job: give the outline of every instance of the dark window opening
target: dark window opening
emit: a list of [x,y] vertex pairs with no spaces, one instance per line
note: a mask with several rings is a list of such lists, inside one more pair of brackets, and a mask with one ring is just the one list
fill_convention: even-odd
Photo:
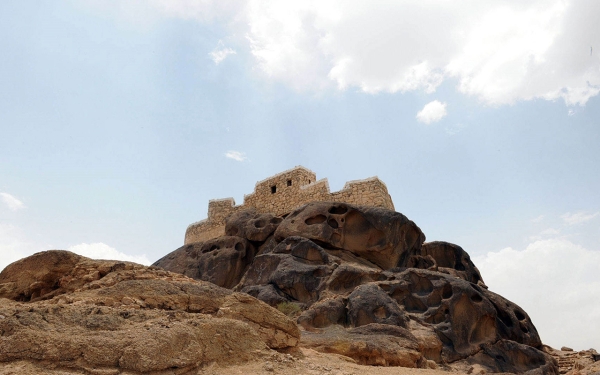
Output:
[[312,183],[311,182],[311,180],[308,180],[308,184]]
[[292,186],[292,180],[287,180],[287,186]]
[[272,186],[271,188],[271,192],[272,194],[276,193],[276,186]]

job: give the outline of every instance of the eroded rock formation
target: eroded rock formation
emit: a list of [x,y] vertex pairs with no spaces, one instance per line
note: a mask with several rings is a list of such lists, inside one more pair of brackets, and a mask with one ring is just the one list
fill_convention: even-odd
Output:
[[237,363],[255,358],[257,351],[295,347],[299,343],[300,335],[297,325],[283,314],[249,295],[232,291],[207,282],[194,280],[180,274],[127,262],[93,260],[65,251],[47,251],[25,258],[6,267],[0,274],[0,370],[13,363],[29,368],[31,373],[43,374],[58,369],[59,373],[128,374],[148,373],[159,374],[175,374],[186,373],[212,362]]
[[[544,351],[538,334],[528,315],[520,307],[487,289],[479,272],[465,251],[459,246],[443,242],[425,243],[425,236],[418,226],[400,213],[385,209],[330,202],[314,202],[300,207],[281,220],[275,216],[251,211],[237,213],[226,222],[227,235],[207,242],[184,246],[156,262],[157,266],[249,294],[274,307],[297,306],[296,321],[303,331],[300,345],[325,352],[336,353],[351,357],[363,364],[453,368],[466,371],[476,365],[486,372],[500,372],[558,374],[557,362]],[[203,250],[216,244],[222,244],[218,254],[204,256]]]

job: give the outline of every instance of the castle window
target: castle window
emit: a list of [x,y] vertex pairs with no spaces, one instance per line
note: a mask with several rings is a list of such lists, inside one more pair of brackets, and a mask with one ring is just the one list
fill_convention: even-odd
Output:
[[292,186],[292,180],[287,180],[287,186]]
[[271,186],[271,192],[272,194],[276,193],[276,186],[274,185],[275,186]]

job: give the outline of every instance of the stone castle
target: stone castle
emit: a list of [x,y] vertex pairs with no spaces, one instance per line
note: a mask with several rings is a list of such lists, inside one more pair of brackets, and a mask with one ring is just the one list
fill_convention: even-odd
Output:
[[385,185],[379,178],[375,177],[347,182],[342,190],[331,193],[327,179],[316,180],[316,174],[307,168],[300,166],[280,173],[256,183],[254,192],[244,196],[244,203],[236,206],[233,198],[218,199],[209,201],[207,219],[189,225],[186,231],[184,244],[205,241],[225,234],[225,221],[231,214],[249,208],[253,208],[262,213],[272,213],[279,216],[285,216],[300,205],[313,201],[329,201],[380,207],[394,210],[394,205]]

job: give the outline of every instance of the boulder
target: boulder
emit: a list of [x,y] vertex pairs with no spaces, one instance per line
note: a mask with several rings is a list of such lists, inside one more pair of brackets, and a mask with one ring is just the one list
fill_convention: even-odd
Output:
[[417,226],[405,216],[397,212],[377,207],[356,206],[351,204],[328,202],[314,202],[303,206],[295,210],[282,221],[275,232],[275,238],[279,241],[292,236],[299,236],[307,238],[327,248],[347,250],[375,264],[383,269],[388,269],[404,264],[410,255],[419,251],[424,240],[425,236]]
[[371,324],[358,328],[347,330],[340,327],[333,326],[318,333],[306,332],[302,334],[301,346],[328,353],[335,353],[349,357],[364,365],[389,366],[399,366],[413,368],[424,368],[427,362],[419,351],[419,345],[415,337],[405,329],[389,325]]
[[[61,368],[78,373],[125,371],[129,373],[185,373],[215,361],[226,364],[251,360],[260,350],[293,348],[299,343],[300,333],[296,324],[280,312],[253,297],[157,268],[116,261],[96,261],[64,251],[46,251],[7,266],[0,274],[0,362],[7,364],[25,361],[35,366]],[[40,283],[53,286],[41,288],[31,287]]]
[[185,245],[157,261],[153,265],[174,272],[178,272],[198,280],[208,281],[225,288],[233,288],[239,282],[247,267],[253,261],[255,250],[252,244],[244,238],[233,236],[222,236],[205,242]]
[[[452,275],[481,286],[485,288],[485,285],[479,271],[470,259],[469,255],[460,246],[446,242],[440,241],[429,242],[424,243],[421,249],[421,255],[429,257],[433,260],[438,271]],[[416,267],[419,268],[428,268],[426,267]]]
[[250,241],[264,242],[276,229],[283,219],[272,214],[268,213],[259,213],[254,209],[247,209],[233,214],[226,219],[225,234],[228,236],[236,236],[244,238]]
[[[425,236],[417,226],[402,214],[385,209],[330,202],[312,202],[296,209],[280,222],[269,222],[275,217],[244,210],[228,219],[227,234],[235,234],[242,237],[221,237],[221,241],[230,238],[240,239],[259,250],[248,264],[233,290],[244,292],[284,311],[293,311],[302,330],[301,345],[316,350],[348,356],[363,364],[434,368],[440,366],[465,371],[554,373],[557,369],[556,363],[545,353],[539,336],[529,317],[520,307],[487,289],[479,272],[467,253],[459,246],[445,242],[424,243]],[[172,254],[170,258],[175,267],[163,262],[163,266],[175,270],[180,259],[188,259],[189,250],[185,255]],[[197,258],[194,268],[201,269],[208,260]]]

